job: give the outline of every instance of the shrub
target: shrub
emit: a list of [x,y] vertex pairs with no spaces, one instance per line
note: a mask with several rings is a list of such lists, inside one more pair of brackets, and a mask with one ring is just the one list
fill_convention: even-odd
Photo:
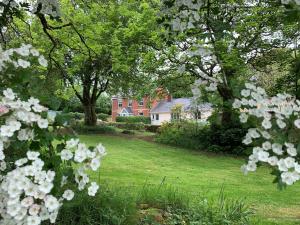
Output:
[[118,123],[108,123],[109,125],[120,129],[131,130],[144,130],[145,128],[145,124],[141,123],[122,123],[116,122]]
[[150,124],[151,122],[151,121],[150,117],[138,116],[133,116],[123,117],[120,116],[116,117],[116,122],[133,123],[139,123]]
[[158,130],[158,135],[155,140],[161,143],[193,149],[202,149],[202,145],[201,141],[197,136],[199,128],[200,130],[200,125],[186,121],[185,121],[180,122],[164,123]]
[[65,120],[71,122],[73,121],[71,120],[82,120],[84,119],[84,115],[83,113],[75,112],[62,112],[64,113],[59,113],[60,116],[64,117]]
[[[39,104],[39,100],[32,98],[26,101],[21,101],[11,89],[6,89],[0,97],[0,113],[1,121],[0,126],[1,130],[0,139],[0,160],[1,168],[0,191],[1,201],[0,224],[20,224],[25,222],[29,224],[38,224],[49,219],[51,223],[55,223],[57,215],[61,206],[65,203],[72,200],[74,196],[74,191],[87,189],[90,196],[94,196],[98,190],[99,186],[89,178],[88,170],[98,171],[102,157],[106,155],[104,147],[100,144],[95,147],[89,147],[79,141],[61,132],[64,126],[63,118],[55,113],[49,112],[46,108]],[[46,216],[39,218],[38,216],[33,223],[31,210],[35,210],[38,213],[42,213]],[[16,177],[25,182],[18,184],[18,189],[16,192]],[[16,199],[14,206],[17,211],[10,210],[11,202]],[[22,206],[24,210],[17,218],[14,213],[18,213]],[[29,204],[23,205],[23,200],[29,202]],[[32,188],[33,192],[28,192],[28,187]],[[39,195],[37,190],[41,191],[41,195]],[[28,172],[28,168],[32,169]]]
[[224,128],[224,127],[220,125],[212,124],[209,131],[205,136],[207,136],[205,138],[202,134],[202,140],[204,139],[208,139],[210,144],[213,144],[222,147],[222,151],[224,152],[238,154],[244,153],[246,148],[243,144],[242,141],[247,132],[247,130],[240,126],[228,128]]
[[65,205],[62,207],[58,216],[57,224],[88,225],[118,225],[137,224],[136,217],[137,211],[134,197],[129,189],[121,188],[123,189],[114,188],[105,186],[101,186],[101,193],[98,194],[93,198],[87,196],[79,193],[75,197],[73,202]]
[[122,132],[123,134],[134,135],[135,134],[134,131],[130,130],[123,130]]
[[82,134],[112,134],[116,133],[116,129],[114,127],[105,125],[103,124],[95,126],[88,126],[80,124],[75,124],[77,125],[73,125],[72,127],[77,133]]
[[160,127],[160,125],[152,125],[148,124],[150,125],[145,125],[145,130],[149,132],[156,133],[157,133]]
[[239,155],[246,154],[246,148],[243,144],[242,141],[247,131],[245,128],[236,124],[237,127],[225,128],[218,124],[214,124],[210,125],[208,124],[204,125],[186,121],[179,122],[175,122],[163,124],[160,128],[156,140],[161,143],[166,144],[198,150],[205,150],[213,152],[218,152],[235,154]]
[[97,114],[97,118],[103,121],[107,121],[107,120],[110,116],[110,115],[102,113],[98,113],[100,114]]

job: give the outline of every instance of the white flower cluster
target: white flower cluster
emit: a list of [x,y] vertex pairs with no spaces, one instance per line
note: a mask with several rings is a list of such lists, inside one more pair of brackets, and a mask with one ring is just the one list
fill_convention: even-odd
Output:
[[[12,9],[20,9],[25,6],[26,6],[31,13],[36,13],[38,8],[40,13],[51,16],[55,17],[59,17],[60,15],[60,8],[59,1],[57,0],[3,0],[1,3]],[[4,6],[0,6],[0,15],[1,17],[4,11]]]
[[[39,55],[41,54],[29,44],[22,44],[21,47],[17,48],[13,48],[6,50],[2,50],[1,45],[0,48],[0,70],[1,72],[5,68],[6,64],[13,64],[14,67],[19,68],[27,68],[31,65],[29,61],[24,59],[24,57],[30,57],[30,56],[34,57],[38,57],[38,60],[41,66],[46,67],[48,63],[47,62],[43,55]],[[19,55],[18,59],[15,59],[15,54]]]
[[246,173],[249,171],[255,171],[257,167],[258,163],[267,163],[280,172],[280,178],[282,182],[288,185],[291,185],[300,179],[300,165],[297,159],[298,154],[297,149],[299,140],[291,137],[290,133],[293,132],[299,133],[300,125],[300,101],[287,94],[278,94],[273,97],[268,97],[265,90],[250,83],[246,83],[246,89],[242,90],[241,93],[242,98],[234,100],[233,107],[240,110],[240,120],[242,123],[246,123],[250,117],[255,118],[258,123],[257,128],[253,128],[249,129],[243,142],[244,144],[248,145],[252,143],[257,146],[253,148],[253,153],[249,156],[249,160],[247,164],[242,166],[242,170]]
[[[199,15],[198,11],[202,6],[204,1],[200,0],[195,1],[191,0],[176,0],[173,8],[172,11],[176,11],[175,16],[172,21],[172,27],[174,31],[184,31],[188,29],[192,29],[195,28],[195,23],[201,19]],[[183,8],[185,9],[183,10],[179,10]]]
[[209,77],[207,76],[204,78],[202,78],[195,80],[194,84],[191,85],[191,89],[193,94],[193,100],[196,102],[202,95],[201,91],[201,87],[204,87],[205,90],[209,92],[215,92],[217,89],[218,84],[223,82],[221,80],[213,77]]
[[[5,122],[0,127],[0,224],[40,225],[42,221],[49,220],[54,223],[58,214],[58,211],[64,200],[70,201],[74,196],[74,192],[67,188],[63,193],[61,197],[55,197],[55,193],[52,193],[55,183],[59,182],[61,191],[68,182],[68,177],[64,176],[59,181],[54,170],[43,170],[45,162],[41,158],[39,152],[23,149],[27,156],[12,162],[10,157],[6,157],[5,152],[11,150],[10,147],[15,141],[28,142],[33,140],[38,141],[35,136],[36,129],[48,129],[49,124],[53,121],[53,116],[49,119],[43,117],[39,114],[48,110],[39,104],[39,99],[31,98],[27,101],[21,101],[11,89],[6,89],[0,102],[0,115]],[[90,185],[87,189],[90,196],[95,196],[99,186],[94,182],[90,182],[88,176],[85,171],[89,169],[96,171],[100,166],[101,158],[106,154],[105,149],[101,144],[92,150],[89,149],[77,139],[67,140],[65,149],[61,151],[60,156],[63,162],[69,161],[71,165],[75,163],[81,164],[79,169],[75,170],[75,181],[78,185],[78,190],[83,190],[90,183]]]
[[[78,185],[78,190],[83,190],[90,181],[89,177],[86,172],[88,170],[96,171],[99,169],[101,162],[101,158],[106,155],[105,148],[100,144],[95,147],[92,152],[84,143],[79,143],[79,139],[72,139],[66,142],[66,148],[61,152],[60,156],[63,161],[72,161],[76,163],[86,163],[77,169],[75,173],[75,180]],[[88,194],[91,196],[95,195],[98,189],[97,183],[92,183],[88,190]]]

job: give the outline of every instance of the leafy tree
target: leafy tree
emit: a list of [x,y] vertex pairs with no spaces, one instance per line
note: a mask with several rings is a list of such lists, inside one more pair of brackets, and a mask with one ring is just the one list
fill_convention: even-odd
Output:
[[19,21],[19,31],[49,56],[49,73],[55,71],[59,73],[67,88],[72,88],[75,94],[80,101],[84,109],[86,125],[95,125],[97,120],[96,113],[97,99],[105,92],[114,93],[123,91],[128,92],[143,86],[143,83],[149,83],[150,79],[149,74],[142,73],[140,69],[141,58],[143,57],[142,53],[147,51],[147,47],[148,43],[156,42],[159,29],[156,22],[157,8],[157,2],[153,1],[135,1],[131,0],[119,1],[114,0],[108,1],[73,1],[61,0],[61,14],[60,21],[49,21],[44,17],[31,18],[30,31],[23,21]]
[[161,22],[169,27],[170,35],[168,39],[171,47],[161,53],[161,57],[164,57],[169,67],[177,67],[183,74],[187,73],[199,79],[199,83],[205,85],[208,90],[216,90],[222,99],[222,119],[223,125],[230,125],[232,117],[231,103],[237,94],[240,83],[246,81],[242,77],[249,71],[249,67],[254,63],[257,57],[262,57],[269,52],[277,48],[284,48],[293,42],[294,39],[299,35],[298,30],[297,23],[284,24],[285,10],[278,1],[252,1],[234,0],[230,1],[218,0],[193,1],[189,0],[185,1],[177,0],[165,0],[162,12],[163,16]]

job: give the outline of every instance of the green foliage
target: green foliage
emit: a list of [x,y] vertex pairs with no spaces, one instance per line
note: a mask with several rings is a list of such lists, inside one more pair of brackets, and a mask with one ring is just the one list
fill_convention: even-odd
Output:
[[181,147],[198,150],[205,150],[218,153],[227,153],[240,155],[245,154],[246,148],[243,146],[242,141],[244,137],[248,130],[240,126],[234,126],[227,128],[217,124],[208,125],[202,125],[195,123],[185,121],[177,122],[167,123],[161,126],[158,136],[156,137],[156,141],[164,144],[168,144]]
[[98,113],[97,116],[97,118],[103,121],[107,121],[107,119],[111,116],[108,114],[102,113]]
[[123,225],[136,224],[136,211],[137,211],[133,196],[129,189],[121,189],[104,186],[102,186],[100,192],[94,197],[90,197],[81,193],[76,193],[73,201],[68,204],[64,204],[60,211],[57,222],[57,224],[62,225],[66,224],[79,225]]
[[[61,110],[69,112],[77,112],[84,113],[84,108],[82,104],[79,99],[75,96],[73,96],[66,99],[62,100],[60,107]],[[96,113],[99,114],[111,114],[111,100],[109,96],[101,95],[98,99],[96,103]]]
[[163,184],[156,186],[145,184],[143,188],[135,193],[132,192],[131,188],[123,188],[113,187],[105,185],[101,187],[101,191],[93,198],[80,193],[76,193],[74,200],[63,205],[58,216],[57,224],[88,225],[173,225],[177,224],[198,225],[244,225],[249,224],[249,219],[252,214],[245,202],[241,200],[234,200],[225,198],[222,191],[218,202],[209,202],[205,199],[200,199],[196,205],[192,205],[188,196],[183,192],[171,186]]
[[110,126],[108,126],[104,124],[93,126],[88,126],[81,124],[77,124],[72,126],[73,129],[80,134],[114,134],[116,133],[116,129],[114,127]]
[[178,224],[199,225],[222,225],[237,224],[243,225],[250,224],[249,220],[252,214],[253,214],[249,207],[244,200],[233,200],[225,197],[222,189],[221,193],[217,202],[209,202],[204,198],[200,198],[195,205],[190,203],[189,197],[183,193],[171,187],[162,185],[157,188],[153,187],[143,188],[141,195],[138,199],[138,202],[145,202],[148,204],[139,204],[146,208],[143,212],[144,217],[142,217],[139,225],[150,225],[155,224],[159,225],[163,224],[170,225]]
[[109,125],[120,129],[131,130],[144,130],[145,128],[145,124],[141,123],[128,123],[118,122],[114,122],[112,123],[108,123]]
[[133,135],[136,133],[134,131],[130,130],[123,130],[122,133],[124,134]]
[[201,129],[201,125],[194,123],[186,121],[180,121],[176,122],[176,121],[172,123],[165,123],[159,128],[158,135],[156,138],[156,141],[160,142],[160,143],[183,147],[191,149],[198,149],[196,150],[204,149],[205,147],[197,136]]
[[134,123],[139,123],[150,124],[151,122],[151,121],[150,117],[138,116],[133,116],[123,117],[119,116],[116,118],[116,122]]
[[145,130],[153,133],[157,133],[160,127],[160,125],[152,125],[148,124],[150,125],[145,125]]
[[140,205],[147,204],[148,209],[149,208],[157,208],[165,210],[169,208],[169,207],[176,208],[182,208],[180,209],[188,208],[189,204],[190,204],[190,200],[188,195],[178,189],[164,183],[165,181],[165,177],[160,186],[156,186],[145,183],[141,190],[138,194],[137,199],[137,204]]

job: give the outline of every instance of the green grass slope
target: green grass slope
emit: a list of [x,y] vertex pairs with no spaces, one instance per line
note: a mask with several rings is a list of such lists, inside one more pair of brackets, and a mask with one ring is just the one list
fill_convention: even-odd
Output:
[[294,185],[283,191],[279,191],[272,182],[273,178],[270,174],[270,170],[265,167],[259,168],[257,172],[245,176],[240,172],[240,167],[244,162],[244,160],[227,156],[211,155],[158,144],[132,138],[127,138],[108,136],[91,136],[80,136],[81,140],[90,145],[95,145],[100,142],[107,148],[108,154],[103,161],[100,174],[93,174],[94,179],[100,179],[100,183],[102,182],[135,188],[140,188],[147,183],[147,185],[155,185],[159,184],[163,181],[176,187],[181,189],[194,199],[200,196],[210,199],[216,199],[222,186],[224,185],[225,193],[228,197],[239,198],[245,198],[257,212],[258,216],[264,218],[264,222],[256,224],[300,224],[300,188],[299,184]]

